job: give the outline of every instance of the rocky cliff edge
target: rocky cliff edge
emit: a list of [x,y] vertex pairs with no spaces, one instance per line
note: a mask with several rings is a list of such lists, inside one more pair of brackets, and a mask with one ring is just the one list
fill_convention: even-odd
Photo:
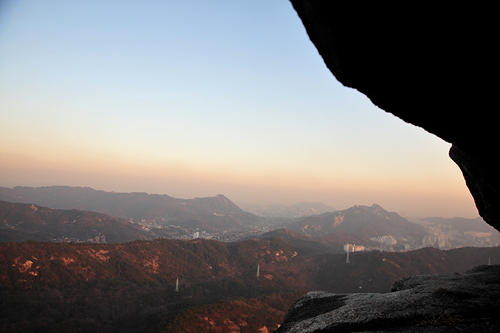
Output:
[[478,266],[463,274],[453,273],[446,273],[414,276],[397,280],[392,286],[392,293],[335,294],[317,291],[308,293],[293,304],[286,314],[283,325],[276,331],[277,333],[348,332],[500,332],[500,265],[494,266]]

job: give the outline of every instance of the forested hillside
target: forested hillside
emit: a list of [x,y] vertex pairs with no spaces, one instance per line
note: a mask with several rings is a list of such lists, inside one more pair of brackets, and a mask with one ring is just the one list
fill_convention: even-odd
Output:
[[125,242],[140,239],[150,239],[153,235],[140,227],[124,219],[95,212],[72,209],[71,210],[53,209],[32,204],[23,204],[0,201],[0,241],[9,242],[15,242],[31,240],[44,241],[57,240],[61,241],[66,240],[86,242],[111,243]]
[[[0,330],[7,332],[72,332],[76,330],[84,332],[154,332],[171,328],[180,331],[183,322],[188,322],[199,328],[212,321],[220,327],[238,325],[243,333],[249,327],[265,326],[272,331],[282,320],[283,309],[271,302],[272,296],[287,302],[309,290],[324,290],[334,292],[387,292],[395,279],[404,276],[447,271],[464,271],[479,264],[500,264],[500,248],[468,248],[446,251],[430,248],[405,253],[367,252],[351,253],[349,264],[344,254],[333,254],[281,237],[271,237],[267,239],[227,243],[199,239],[188,241],[161,239],[115,244],[77,244],[28,242],[16,243],[0,243],[0,275],[1,307]],[[273,323],[269,315],[260,317],[257,304],[270,304],[267,312],[277,314]],[[254,316],[239,322],[233,319],[250,313]],[[236,299],[240,300],[228,313],[227,306]],[[293,297],[280,294],[293,292]],[[195,306],[204,314],[199,316]]]

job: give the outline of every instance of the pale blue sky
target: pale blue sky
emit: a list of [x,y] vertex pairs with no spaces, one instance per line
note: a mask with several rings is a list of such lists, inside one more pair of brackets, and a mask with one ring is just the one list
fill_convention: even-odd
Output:
[[323,63],[290,3],[286,0],[260,1],[52,1],[19,0],[0,3],[0,186],[73,185],[113,191],[142,191],[186,198],[224,194],[234,201],[247,203],[321,201],[340,209],[357,204],[379,204],[398,213],[476,217],[477,213],[458,168],[447,156],[449,144],[374,107],[365,96],[338,83]]

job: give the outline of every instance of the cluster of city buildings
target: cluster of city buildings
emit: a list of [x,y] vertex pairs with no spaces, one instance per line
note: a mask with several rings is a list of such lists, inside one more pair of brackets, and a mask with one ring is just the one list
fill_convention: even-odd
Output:
[[399,239],[399,244],[397,238],[391,235],[383,235],[385,236],[373,237],[369,239],[380,244],[380,246],[374,247],[367,247],[362,245],[358,245],[346,243],[344,246],[344,251],[349,252],[368,251],[372,250],[389,251],[393,252],[394,251],[408,251],[413,247],[408,243],[404,243],[409,241],[408,239],[401,237]]
[[186,236],[174,237],[180,239],[196,239],[200,238],[205,239],[211,239],[226,242],[231,242],[238,241],[242,239],[260,234],[261,232],[252,228],[251,230],[231,231],[214,232],[210,233],[203,231],[197,230],[193,232]]
[[411,249],[416,247],[414,243],[412,247],[412,243],[406,238],[402,237],[396,237],[392,235],[386,235],[382,236],[369,238],[372,240],[380,244],[379,250],[398,251],[407,251]]
[[385,235],[383,236],[369,238],[373,241],[375,241],[379,243],[384,244],[391,246],[391,245],[395,245],[398,243],[396,238],[394,236],[390,235]]
[[60,238],[55,238],[51,240],[51,242],[66,243],[78,243],[80,242],[79,238],[62,237]]
[[423,225],[428,235],[422,239],[422,247],[430,246],[442,249],[449,249],[472,246],[473,247],[482,247],[499,246],[498,235],[495,240],[492,232],[468,231],[463,232],[463,233],[453,229],[452,225],[427,223]]
[[365,251],[366,249],[366,247],[362,245],[358,245],[346,243],[344,246],[344,251],[349,252],[354,252]]
[[258,235],[262,233],[262,230],[254,229],[231,231],[222,231],[214,230],[210,232],[196,228],[184,228],[174,225],[170,225],[157,228],[161,230],[152,231],[159,237],[166,237],[172,239],[186,240],[199,239],[208,239],[226,242],[233,242]]
[[83,242],[90,243],[95,243],[106,244],[106,239],[107,237],[103,234],[99,234],[99,235],[92,238],[87,239],[86,241],[82,241],[78,238],[65,237],[57,238],[51,240],[52,242],[67,243],[85,243]]

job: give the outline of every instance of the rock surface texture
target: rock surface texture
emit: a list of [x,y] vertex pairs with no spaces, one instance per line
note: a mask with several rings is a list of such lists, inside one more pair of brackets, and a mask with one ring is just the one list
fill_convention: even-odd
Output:
[[496,165],[495,149],[499,142],[496,117],[498,102],[495,79],[498,75],[499,49],[495,46],[498,39],[497,12],[494,8],[483,4],[444,4],[386,3],[373,2],[361,4],[357,2],[322,0],[290,0],[303,23],[309,36],[332,73],[343,85],[356,89],[367,96],[378,107],[430,132],[453,144],[449,155],[460,167],[480,214],[487,223],[500,230],[500,178]]
[[416,276],[400,279],[393,284],[391,293],[335,294],[324,292],[310,292],[294,303],[287,313],[283,325],[275,332],[282,333],[359,332],[498,332],[500,325],[499,311],[500,307],[500,266],[479,266],[463,274],[449,273]]

